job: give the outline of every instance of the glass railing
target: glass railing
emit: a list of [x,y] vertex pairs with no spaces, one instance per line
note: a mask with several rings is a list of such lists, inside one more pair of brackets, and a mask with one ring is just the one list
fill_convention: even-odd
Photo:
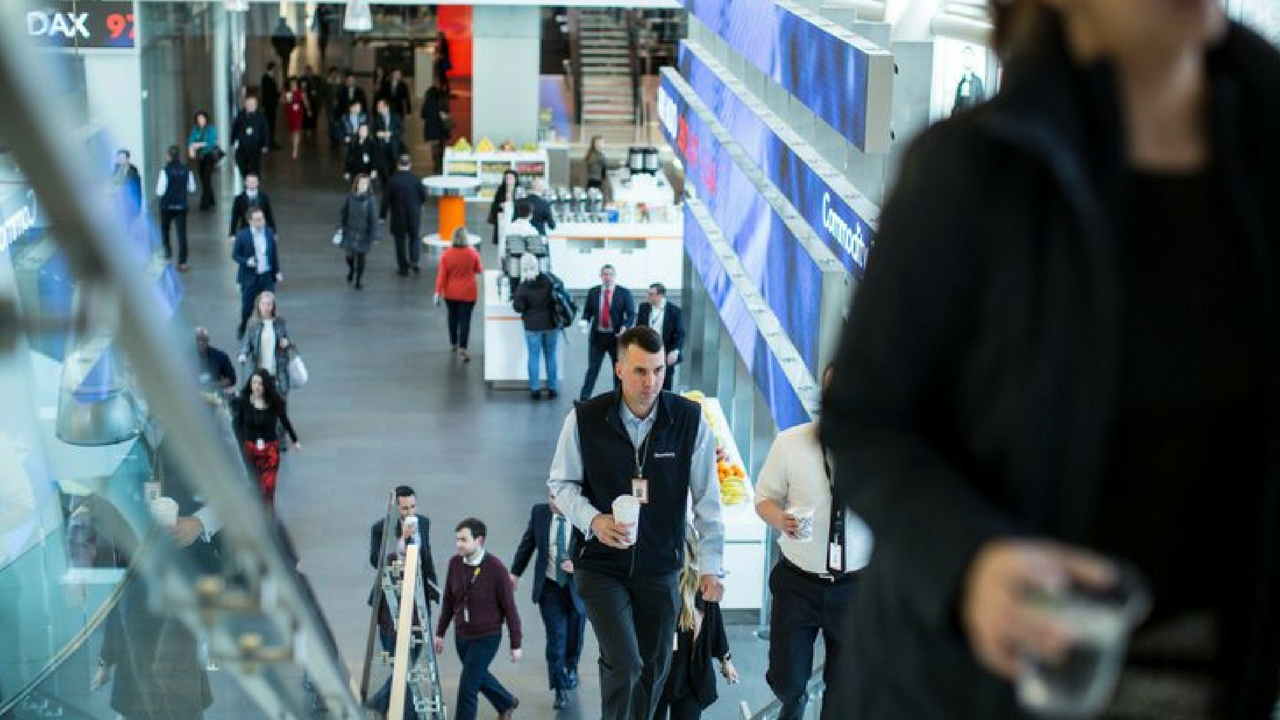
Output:
[[156,251],[155,229],[141,209],[142,183],[114,163],[114,144],[86,117],[83,63],[42,61],[58,57],[28,46],[26,3],[0,2],[0,91],[7,100],[0,118],[0,491],[0,718],[244,718],[363,717],[351,680],[282,527],[252,487],[230,429],[227,399],[217,388],[201,387],[191,327],[181,315],[181,282]]

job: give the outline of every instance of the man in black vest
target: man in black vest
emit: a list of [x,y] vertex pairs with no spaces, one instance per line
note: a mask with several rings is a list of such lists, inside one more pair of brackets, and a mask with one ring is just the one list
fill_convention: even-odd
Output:
[[419,176],[412,172],[410,155],[399,156],[396,173],[391,178],[383,197],[381,215],[384,220],[390,215],[390,230],[394,240],[398,275],[407,276],[411,268],[416,275],[419,271],[421,233],[420,224],[422,207],[427,198],[426,190]]
[[[687,500],[691,495],[701,563],[700,588],[706,601],[718,602],[722,595],[721,574],[724,533],[715,463],[715,438],[696,403],[661,389],[666,368],[662,339],[651,327],[634,327],[621,334],[616,370],[621,390],[580,403],[567,415],[547,482],[558,506],[588,538],[578,551],[574,563],[577,586],[598,639],[603,720],[651,720],[670,666],[679,599],[677,588],[687,517]],[[617,523],[611,507],[621,495],[641,501],[638,523]]]
[[170,229],[172,224],[176,222],[179,248],[177,270],[184,272],[188,269],[187,263],[188,249],[187,230],[188,194],[196,192],[195,179],[189,168],[181,160],[181,149],[177,146],[170,146],[167,151],[168,161],[159,174],[155,192],[159,201],[163,246],[166,260],[170,260],[173,254],[170,239]]

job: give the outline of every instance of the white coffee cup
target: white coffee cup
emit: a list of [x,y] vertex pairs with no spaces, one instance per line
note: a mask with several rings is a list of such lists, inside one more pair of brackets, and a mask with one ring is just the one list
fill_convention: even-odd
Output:
[[640,501],[632,495],[620,495],[612,502],[612,511],[615,523],[628,526],[628,544],[635,544],[640,511]]
[[179,507],[176,501],[168,497],[161,496],[156,498],[148,505],[152,516],[156,523],[162,527],[167,528],[172,528],[177,524]]
[[801,542],[808,542],[812,540],[813,536],[813,524],[814,508],[807,506],[798,506],[787,510],[786,512],[797,520],[799,524],[797,529],[791,539]]
[[403,521],[404,526],[412,532],[416,532],[418,525],[418,519],[417,515],[411,515],[406,517]]

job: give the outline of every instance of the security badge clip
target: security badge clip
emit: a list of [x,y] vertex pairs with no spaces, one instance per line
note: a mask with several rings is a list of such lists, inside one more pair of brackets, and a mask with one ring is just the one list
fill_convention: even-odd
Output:
[[644,478],[633,478],[631,481],[631,494],[640,504],[648,504],[649,500],[649,487],[648,480]]

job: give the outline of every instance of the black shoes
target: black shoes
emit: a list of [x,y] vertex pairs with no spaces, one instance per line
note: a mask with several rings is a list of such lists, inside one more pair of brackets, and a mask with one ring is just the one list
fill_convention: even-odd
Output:
[[[558,398],[558,392],[552,388],[547,391],[547,397],[550,399],[554,399]],[[571,671],[572,684],[571,687],[576,687],[577,680],[577,676],[576,671]]]
[[354,269],[349,269],[346,276],[346,280],[348,284],[352,283],[354,278]]
[[420,267],[416,264],[411,266],[412,273],[416,275],[420,273]]
[[406,277],[409,273],[408,269],[404,268],[397,269],[397,275],[401,277]]
[[559,710],[566,708],[569,703],[569,696],[567,690],[563,689],[555,689],[555,697],[552,709]]
[[498,715],[499,720],[510,720],[513,718],[514,712],[519,706],[519,698],[513,698],[513,705],[509,708]]
[[530,392],[531,400],[536,401],[541,400],[541,391],[537,390],[533,390]]

